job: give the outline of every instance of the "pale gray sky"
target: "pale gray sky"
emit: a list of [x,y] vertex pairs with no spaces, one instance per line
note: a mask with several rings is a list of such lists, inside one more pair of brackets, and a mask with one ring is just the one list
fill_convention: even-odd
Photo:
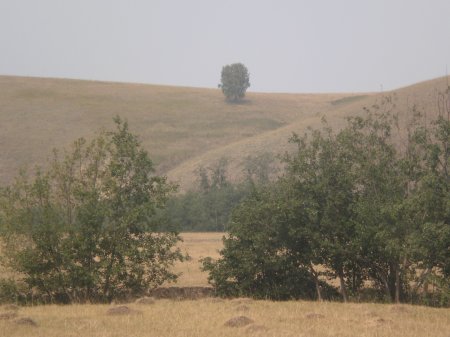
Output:
[[216,0],[0,0],[0,74],[68,78],[208,87],[218,87],[222,65],[238,62],[244,63],[250,71],[251,91],[280,92],[342,92],[379,91],[382,86],[386,90],[445,75],[447,65],[450,69],[450,0]]

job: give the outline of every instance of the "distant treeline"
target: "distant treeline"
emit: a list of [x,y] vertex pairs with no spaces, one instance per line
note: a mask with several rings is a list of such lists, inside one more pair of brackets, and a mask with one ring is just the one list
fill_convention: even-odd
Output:
[[197,170],[197,182],[196,187],[181,195],[174,196],[168,201],[165,209],[160,212],[161,222],[165,224],[165,228],[186,232],[213,231],[226,231],[228,226],[233,209],[252,193],[256,186],[270,183],[270,177],[276,173],[276,158],[273,154],[266,152],[253,156],[248,156],[241,165],[244,172],[244,178],[239,182],[232,183],[229,178],[229,163],[226,158],[222,158],[216,163],[208,167],[202,167]]

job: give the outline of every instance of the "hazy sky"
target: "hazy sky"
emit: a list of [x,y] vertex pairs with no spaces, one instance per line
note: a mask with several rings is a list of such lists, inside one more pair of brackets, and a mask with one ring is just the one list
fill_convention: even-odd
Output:
[[450,0],[266,0],[141,0],[0,0],[0,74],[88,79],[206,87],[218,87],[222,65],[238,62],[244,63],[250,71],[251,91],[282,92],[350,92],[387,90],[445,75],[447,65],[450,70]]

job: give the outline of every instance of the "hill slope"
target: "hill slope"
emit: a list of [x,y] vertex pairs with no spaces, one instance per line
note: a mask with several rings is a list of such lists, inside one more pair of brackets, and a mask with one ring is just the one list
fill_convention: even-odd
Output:
[[[362,107],[372,105],[380,94],[275,94],[249,93],[244,104],[226,104],[220,90],[103,82],[0,76],[0,184],[8,183],[16,175],[19,168],[25,165],[45,164],[53,148],[68,147],[77,137],[90,137],[101,128],[111,128],[114,115],[120,115],[128,120],[132,131],[140,136],[143,144],[157,165],[158,172],[168,174],[170,178],[179,182],[186,188],[194,181],[193,171],[200,165],[207,166],[222,157],[230,157],[235,172],[239,172],[239,164],[246,155],[265,151],[281,152],[285,149],[289,135],[294,131],[301,132],[305,127],[318,125],[322,116],[326,116],[330,123],[337,125],[342,124],[342,117],[362,112]],[[445,79],[438,79],[395,91],[400,109],[406,109],[414,101],[428,108],[436,102],[436,91],[445,89]]]

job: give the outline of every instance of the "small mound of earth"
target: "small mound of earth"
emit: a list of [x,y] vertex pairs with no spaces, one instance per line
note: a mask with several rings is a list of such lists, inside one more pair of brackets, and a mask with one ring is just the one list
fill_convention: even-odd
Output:
[[263,325],[253,324],[246,328],[246,332],[249,333],[263,332],[267,332],[269,329]]
[[245,312],[250,310],[250,307],[246,305],[239,305],[236,307],[236,311]]
[[309,313],[304,316],[308,319],[322,319],[326,317],[322,314],[316,313]]
[[23,318],[16,319],[14,322],[19,325],[36,326],[38,326],[38,324],[32,319],[28,317],[21,317]]
[[117,307],[113,307],[107,310],[107,315],[133,315],[140,314],[143,312],[136,310],[132,309],[127,306],[115,306]]
[[245,316],[238,316],[232,318],[226,322],[225,321],[224,326],[231,327],[242,327],[250,324],[254,322],[253,320]]
[[7,320],[17,317],[17,312],[15,311],[7,311],[9,312],[0,313],[0,320]]
[[150,297],[143,297],[138,299],[134,302],[137,304],[144,305],[150,305],[155,304],[155,302],[154,298]]

